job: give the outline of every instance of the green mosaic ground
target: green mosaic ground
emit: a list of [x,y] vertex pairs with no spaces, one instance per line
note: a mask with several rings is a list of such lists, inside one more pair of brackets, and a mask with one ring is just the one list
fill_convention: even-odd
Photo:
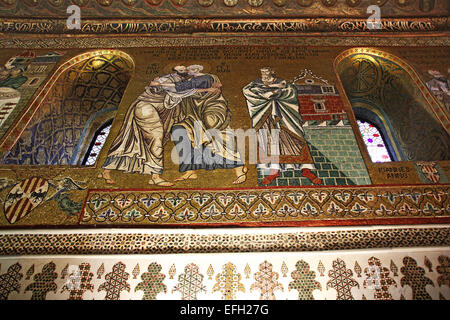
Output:
[[[330,126],[322,127],[316,126],[304,127],[306,139],[310,148],[311,155],[317,170],[312,170],[322,181],[322,185],[366,185],[371,184],[369,176],[351,127],[347,125],[343,127]],[[279,177],[272,182],[269,186],[285,186],[312,185],[310,180],[302,176],[300,170],[287,170],[281,172]],[[258,183],[260,184],[264,174],[263,170],[258,170]]]

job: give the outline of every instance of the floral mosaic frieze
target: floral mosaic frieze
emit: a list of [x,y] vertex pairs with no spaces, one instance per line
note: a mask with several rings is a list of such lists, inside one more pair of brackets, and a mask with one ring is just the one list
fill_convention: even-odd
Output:
[[244,258],[238,255],[175,256],[169,255],[163,257],[158,255],[142,257],[124,256],[119,258],[93,257],[64,258],[56,257],[49,259],[40,258],[0,259],[0,299],[63,300],[168,300],[201,300],[205,299],[228,300],[395,300],[444,300],[450,298],[448,252],[424,250],[406,252],[391,250],[391,252],[340,253],[304,254],[295,253],[287,254],[248,254]]
[[373,219],[388,218],[441,217],[448,216],[449,210],[448,187],[436,188],[416,187],[412,188],[394,187],[362,187],[328,188],[294,188],[239,190],[211,190],[197,191],[193,190],[173,191],[129,191],[125,190],[111,191],[94,190],[89,192],[85,202],[82,216],[80,220],[80,224],[133,224],[138,223],[159,224],[214,223],[247,222],[271,222],[276,221],[291,222],[332,219]]

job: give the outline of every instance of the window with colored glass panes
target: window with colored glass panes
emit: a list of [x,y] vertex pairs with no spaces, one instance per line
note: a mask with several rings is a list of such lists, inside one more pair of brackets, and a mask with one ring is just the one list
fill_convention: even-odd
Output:
[[101,150],[103,146],[110,131],[112,124],[109,125],[104,127],[94,138],[95,140],[91,147],[91,149],[87,158],[84,164],[85,165],[94,165]]
[[371,158],[372,162],[388,162],[392,161],[387,150],[385,141],[383,139],[377,127],[367,122],[361,120],[357,120],[357,121],[363,140],[367,147],[368,152]]

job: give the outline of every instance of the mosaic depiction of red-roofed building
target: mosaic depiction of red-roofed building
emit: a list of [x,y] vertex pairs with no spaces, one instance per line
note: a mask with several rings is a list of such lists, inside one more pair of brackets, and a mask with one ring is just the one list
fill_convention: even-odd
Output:
[[294,81],[298,91],[298,99],[300,107],[300,111],[303,121],[313,121],[344,120],[348,118],[344,110],[343,102],[335,85],[331,84],[326,80],[313,74],[311,70],[304,69],[301,73]]

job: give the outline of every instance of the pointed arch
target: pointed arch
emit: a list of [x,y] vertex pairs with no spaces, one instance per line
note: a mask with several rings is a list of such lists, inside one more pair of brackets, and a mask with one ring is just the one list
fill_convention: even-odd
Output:
[[0,150],[4,156],[2,160],[3,164],[60,165],[76,165],[80,161],[74,161],[74,157],[83,135],[98,129],[86,128],[86,124],[91,122],[94,127],[97,121],[89,121],[93,115],[102,114],[102,110],[114,110],[118,107],[135,67],[133,59],[126,53],[116,50],[95,50],[78,55],[63,63],[53,74],[14,126],[0,143]]
[[426,86],[412,67],[402,59],[392,54],[373,48],[353,48],[344,51],[335,58],[334,65],[335,70],[356,117],[358,113],[373,114],[377,115],[379,124],[392,144],[391,150],[395,154],[394,158],[400,161],[423,160],[448,160],[450,156],[450,125],[449,116],[438,101],[428,90]]

